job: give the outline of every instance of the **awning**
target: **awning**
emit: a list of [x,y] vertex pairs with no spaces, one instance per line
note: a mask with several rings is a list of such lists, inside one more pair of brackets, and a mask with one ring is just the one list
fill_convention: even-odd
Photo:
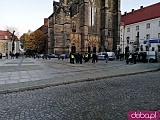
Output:
[[[149,40],[149,43],[160,43],[160,39],[155,39],[153,40]],[[148,40],[144,40],[143,43],[146,44],[148,43]]]

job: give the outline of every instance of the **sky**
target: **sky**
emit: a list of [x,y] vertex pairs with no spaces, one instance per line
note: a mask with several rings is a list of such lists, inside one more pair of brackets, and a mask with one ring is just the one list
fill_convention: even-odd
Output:
[[[11,27],[16,29],[16,33],[17,31],[19,34],[18,38],[19,37],[24,33],[27,33],[29,29],[30,30],[33,31],[37,29],[42,26],[44,22],[44,18],[48,18],[52,13],[53,9],[52,7],[53,3],[53,0],[0,0],[0,30],[6,30],[6,27]],[[122,15],[125,11],[127,12],[131,12],[132,9],[136,9],[135,10],[140,8],[140,6],[148,6],[159,2],[159,0],[121,0],[121,9]],[[54,1],[58,1],[60,0],[56,0]]]

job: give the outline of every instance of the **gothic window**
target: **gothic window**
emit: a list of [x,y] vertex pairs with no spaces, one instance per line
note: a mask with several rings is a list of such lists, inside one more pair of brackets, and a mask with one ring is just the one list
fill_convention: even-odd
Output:
[[76,32],[76,26],[75,22],[72,22],[72,32]]
[[111,5],[111,0],[108,0],[108,6],[110,9]]
[[89,0],[89,4],[88,13],[88,18],[89,22],[88,20],[89,26],[89,33],[97,33],[97,7],[95,1],[96,0]]
[[78,13],[79,12],[78,8],[79,10],[78,6],[79,5],[75,3],[75,4],[72,5],[70,9],[70,13],[71,17],[72,17]]

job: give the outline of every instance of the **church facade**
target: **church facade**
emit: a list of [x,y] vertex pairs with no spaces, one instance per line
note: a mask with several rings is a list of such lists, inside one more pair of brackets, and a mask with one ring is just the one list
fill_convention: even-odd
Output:
[[53,2],[53,14],[50,15],[48,19],[48,53],[53,53],[57,54],[66,53],[74,52],[72,53],[80,52],[84,52],[93,53],[101,51],[115,51],[117,48],[117,44],[119,44],[119,38],[120,30],[119,32],[120,16],[121,14],[120,9],[120,0],[60,0],[60,2]]

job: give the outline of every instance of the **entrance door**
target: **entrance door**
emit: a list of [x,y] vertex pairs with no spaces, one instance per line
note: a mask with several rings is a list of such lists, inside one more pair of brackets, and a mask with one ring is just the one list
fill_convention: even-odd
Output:
[[77,47],[73,46],[71,48],[71,53],[76,53],[76,48]]

